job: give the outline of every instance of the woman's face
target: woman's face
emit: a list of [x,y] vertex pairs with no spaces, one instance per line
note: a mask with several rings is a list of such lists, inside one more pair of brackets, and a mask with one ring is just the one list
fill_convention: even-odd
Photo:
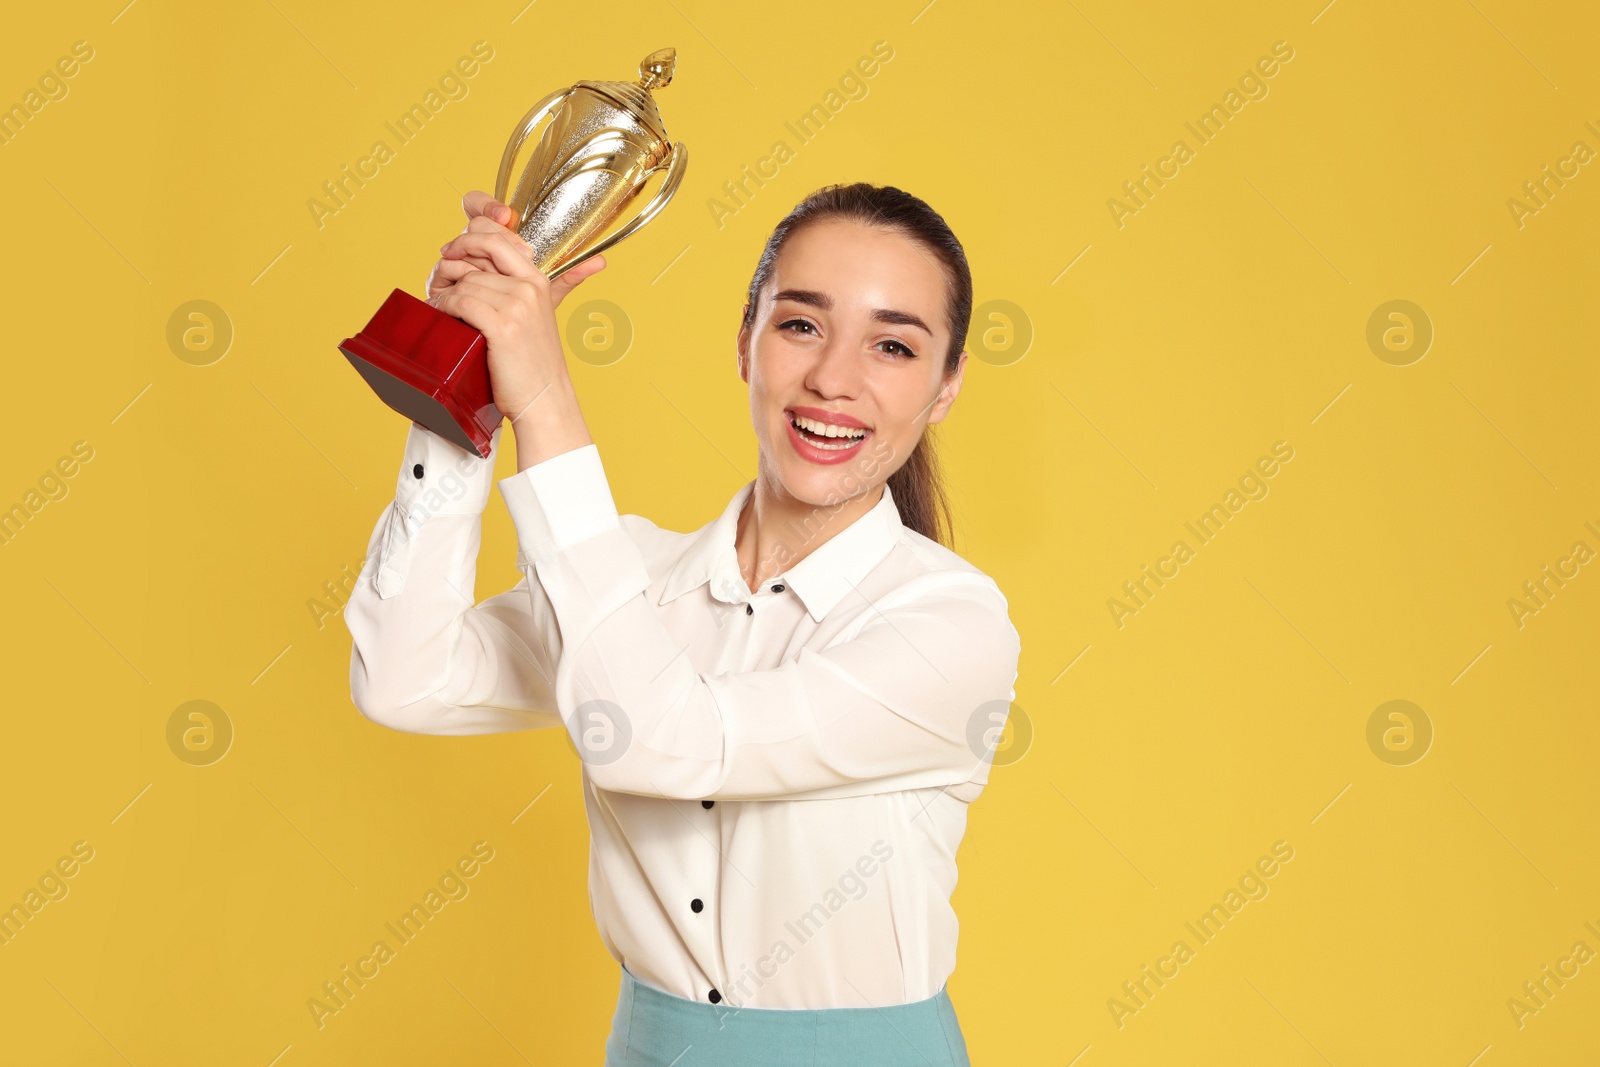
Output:
[[922,244],[896,231],[837,218],[806,225],[789,236],[758,299],[757,314],[738,334],[739,376],[747,382],[763,477],[777,479],[791,496],[818,506],[831,506],[876,488],[908,459],[927,424],[942,421],[959,391],[968,352],[962,351],[956,371],[946,378],[943,369],[950,342],[944,267]]

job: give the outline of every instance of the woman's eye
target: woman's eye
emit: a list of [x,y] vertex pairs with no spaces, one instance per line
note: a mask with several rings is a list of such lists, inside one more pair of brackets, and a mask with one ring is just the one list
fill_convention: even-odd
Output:
[[[791,319],[778,324],[776,328],[781,331],[791,331],[814,336],[816,331],[815,325],[804,319]],[[879,343],[883,346],[888,346],[890,354],[902,359],[912,359],[917,358],[915,352],[901,342],[893,340],[889,340]]]

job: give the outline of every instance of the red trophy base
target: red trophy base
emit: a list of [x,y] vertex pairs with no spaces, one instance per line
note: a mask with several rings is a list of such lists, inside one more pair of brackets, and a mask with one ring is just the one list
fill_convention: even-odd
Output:
[[492,432],[505,418],[493,402],[487,359],[487,340],[475,328],[396,288],[362,331],[340,343],[340,350],[384,402],[394,410],[462,448],[488,457]]

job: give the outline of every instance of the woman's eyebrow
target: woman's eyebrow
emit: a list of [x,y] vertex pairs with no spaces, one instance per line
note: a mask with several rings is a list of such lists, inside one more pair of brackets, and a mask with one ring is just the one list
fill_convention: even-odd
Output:
[[932,331],[921,318],[911,313],[889,309],[874,309],[871,316],[874,321],[900,325],[916,326],[931,337]]
[[[784,289],[775,294],[774,301],[790,300],[826,311],[833,310],[833,299],[827,294],[819,291],[800,289]],[[889,309],[874,309],[870,315],[874,321],[892,324],[913,326],[922,330],[931,337],[933,332],[921,318],[908,312]]]

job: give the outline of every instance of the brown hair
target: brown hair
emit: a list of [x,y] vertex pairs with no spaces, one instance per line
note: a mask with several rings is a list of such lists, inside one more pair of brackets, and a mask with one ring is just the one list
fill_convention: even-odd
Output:
[[[828,185],[810,194],[779,222],[766,242],[749,287],[742,325],[749,326],[755,318],[757,300],[787,239],[807,224],[831,218],[842,218],[896,230],[927,248],[941,262],[947,281],[946,308],[951,337],[944,363],[945,377],[955,372],[964,347],[972,310],[972,280],[964,249],[942,217],[924,201],[896,187],[857,183]],[[930,426],[926,428],[909,458],[888,478],[888,486],[905,525],[950,548],[953,523]]]

